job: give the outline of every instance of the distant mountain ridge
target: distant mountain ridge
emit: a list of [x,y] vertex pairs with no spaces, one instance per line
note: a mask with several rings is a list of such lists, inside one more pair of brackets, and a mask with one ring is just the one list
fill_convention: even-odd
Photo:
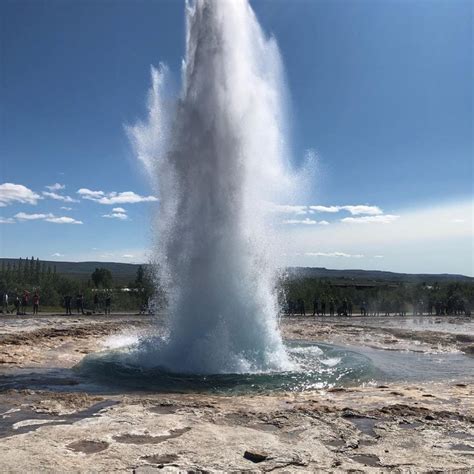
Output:
[[432,283],[437,282],[455,281],[464,282],[470,282],[474,283],[474,278],[468,276],[456,274],[418,274],[400,273],[387,271],[373,270],[350,269],[338,270],[314,267],[292,267],[287,270],[290,277],[309,278],[349,279],[361,281],[405,282],[415,283],[420,282]]
[[[287,269],[290,278],[319,278],[345,280],[352,280],[372,282],[374,281],[383,282],[394,282],[398,283],[403,282],[411,283],[424,282],[428,283],[454,281],[469,283],[474,283],[474,278],[465,275],[449,274],[410,274],[385,271],[352,269],[342,270],[329,269],[321,267],[291,267]],[[96,268],[105,268],[111,271],[115,282],[121,284],[125,284],[135,280],[136,275],[139,264],[89,261],[81,262],[43,261],[47,265],[55,266],[58,274],[81,280],[87,280]],[[0,266],[4,262],[13,264],[18,262],[18,259],[6,258],[0,258]]]
[[[106,268],[111,272],[115,283],[126,284],[135,280],[136,275],[139,264],[133,264],[113,262],[99,262],[95,261],[75,262],[49,261],[41,260],[42,265],[44,262],[47,266],[56,267],[57,274],[80,280],[88,280],[93,272],[96,268]],[[18,264],[18,259],[6,258],[0,258],[0,265],[9,263],[14,264]]]

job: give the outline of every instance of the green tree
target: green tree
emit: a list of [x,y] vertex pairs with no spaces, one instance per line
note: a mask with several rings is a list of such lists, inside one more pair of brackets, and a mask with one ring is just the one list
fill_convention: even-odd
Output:
[[35,283],[38,284],[40,283],[41,269],[41,265],[39,259],[39,258],[36,259],[35,268]]
[[35,263],[34,256],[32,256],[30,261],[29,264],[29,279],[31,283],[35,283]]
[[135,285],[138,287],[142,287],[144,280],[145,276],[144,271],[142,265],[138,265],[140,266],[138,267],[135,281]]
[[18,265],[16,277],[19,282],[22,280],[23,276],[23,261],[21,257],[20,256],[18,263]]
[[113,279],[110,270],[103,268],[96,268],[92,274],[91,273],[91,278],[96,288],[102,287],[105,288],[109,288],[112,284]]

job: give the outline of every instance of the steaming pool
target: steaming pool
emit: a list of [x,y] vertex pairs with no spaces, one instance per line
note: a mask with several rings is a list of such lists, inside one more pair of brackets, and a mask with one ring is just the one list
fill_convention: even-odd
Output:
[[162,393],[191,392],[208,392],[228,394],[263,393],[283,391],[302,391],[398,381],[424,381],[459,380],[474,376],[474,358],[458,352],[444,353],[420,353],[383,350],[364,347],[342,346],[316,342],[289,341],[286,346],[291,358],[298,366],[298,370],[283,372],[202,375],[173,373],[159,367],[147,369],[126,361],[123,355],[123,349],[110,350],[86,356],[81,363],[73,368],[73,372],[86,383],[101,388],[107,387],[113,390],[129,390],[150,391]]

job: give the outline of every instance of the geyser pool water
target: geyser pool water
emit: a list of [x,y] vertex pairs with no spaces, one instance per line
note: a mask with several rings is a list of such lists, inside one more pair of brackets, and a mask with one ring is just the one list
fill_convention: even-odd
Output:
[[276,391],[301,391],[348,385],[356,385],[373,380],[379,372],[368,357],[355,351],[333,345],[318,343],[291,342],[286,345],[288,353],[293,362],[293,370],[283,371],[258,371],[251,373],[219,373],[215,374],[179,373],[160,366],[144,368],[138,356],[137,346],[107,351],[85,357],[75,369],[78,374],[85,376],[87,380],[98,382],[103,386],[137,390],[150,390],[158,392],[199,392],[238,393],[259,392],[264,393]]
[[[293,363],[293,369],[286,371],[261,371],[250,373],[207,374],[174,372],[162,366],[144,367],[137,358],[137,345],[125,346],[86,356],[74,370],[91,391],[138,390],[160,392],[211,392],[228,394],[263,393],[286,391],[301,391],[392,382],[461,381],[470,380],[474,377],[473,358],[460,352],[444,352],[440,353],[384,350],[367,347],[338,346],[330,344],[306,341],[288,341],[287,352]],[[80,390],[83,385],[79,384],[76,389]]]
[[160,366],[176,372],[217,374],[288,370],[292,367],[277,327],[278,306],[275,286],[276,274],[275,245],[266,212],[269,203],[276,202],[292,192],[294,179],[289,166],[286,139],[282,66],[276,42],[264,35],[247,0],[197,0],[186,5],[186,52],[183,64],[181,93],[175,101],[169,99],[167,83],[168,72],[165,66],[152,70],[153,87],[150,92],[148,120],[127,129],[138,156],[145,165],[159,196],[156,255],[160,284],[167,294],[168,332],[166,339],[150,337],[137,348],[137,363],[144,367]]

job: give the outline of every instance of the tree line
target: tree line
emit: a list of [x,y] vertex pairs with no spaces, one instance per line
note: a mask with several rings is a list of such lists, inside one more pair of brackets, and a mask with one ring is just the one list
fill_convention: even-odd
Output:
[[335,314],[340,313],[349,306],[357,313],[365,313],[369,315],[416,314],[432,314],[445,315],[470,314],[474,306],[474,283],[468,282],[448,282],[428,284],[426,282],[412,283],[365,283],[349,281],[314,278],[285,278],[280,282],[280,304],[284,313],[293,313],[300,314],[303,309],[306,314],[312,314],[316,303],[320,312],[322,305],[329,314],[329,307],[333,304]]
[[[280,306],[283,313],[300,313],[303,308],[306,313],[312,314],[317,303],[318,313],[324,308],[328,314],[332,305],[336,314],[349,309],[355,313],[363,312],[376,315],[393,314],[469,314],[474,306],[474,284],[470,282],[406,283],[358,282],[354,280],[307,277],[301,278],[280,278],[277,284]],[[161,291],[159,299],[156,294],[157,281],[152,272],[152,266],[138,266],[135,278],[126,285],[115,284],[113,275],[108,269],[99,267],[94,270],[86,281],[57,273],[55,265],[44,262],[36,257],[22,259],[2,261],[0,276],[0,291],[3,296],[7,292],[11,303],[17,295],[21,297],[25,291],[33,295],[36,291],[40,296],[40,308],[45,306],[53,308],[64,306],[64,297],[69,296],[74,302],[75,296],[82,295],[86,309],[94,307],[94,298],[112,297],[112,310],[135,311],[147,304],[152,297],[159,301],[160,307],[166,306],[166,298]]]
[[11,261],[2,261],[0,276],[0,291],[2,295],[8,294],[11,305],[17,295],[21,298],[26,293],[31,294],[38,293],[40,297],[40,308],[45,306],[53,308],[64,307],[64,301],[66,297],[71,297],[74,302],[76,295],[83,295],[85,309],[94,307],[94,297],[104,298],[106,293],[112,299],[112,310],[134,311],[147,304],[154,292],[153,276],[147,267],[139,266],[134,280],[125,285],[119,285],[114,283],[113,275],[108,269],[97,267],[86,281],[62,275],[57,273],[56,266],[42,261],[38,258],[24,258]]

